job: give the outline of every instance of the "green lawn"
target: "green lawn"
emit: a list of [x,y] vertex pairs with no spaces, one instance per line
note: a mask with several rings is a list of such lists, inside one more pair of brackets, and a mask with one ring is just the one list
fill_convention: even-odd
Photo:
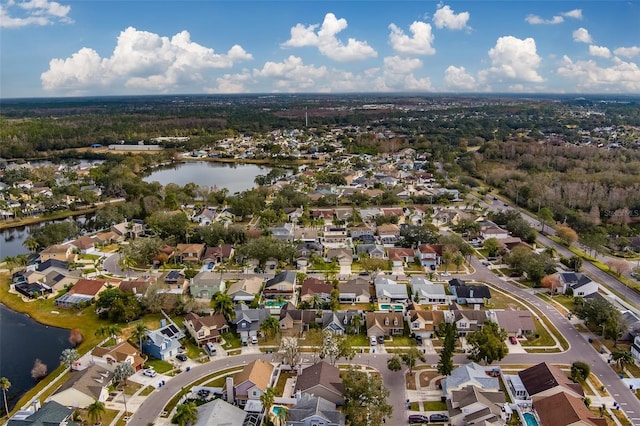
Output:
[[227,332],[222,334],[222,338],[224,339],[224,344],[221,346],[226,350],[228,350],[237,348],[241,348],[242,343],[239,335],[233,332]]
[[437,401],[426,401],[422,404],[424,404],[424,410],[427,411],[446,411],[447,407],[445,402]]
[[166,361],[161,360],[153,358],[151,358],[145,362],[144,367],[147,368],[151,367],[152,368],[158,373],[165,373],[173,369],[173,365]]
[[527,335],[527,340],[521,340],[521,345],[525,347],[546,346],[553,346],[556,344],[552,337],[539,321],[536,321],[536,331],[531,335]]

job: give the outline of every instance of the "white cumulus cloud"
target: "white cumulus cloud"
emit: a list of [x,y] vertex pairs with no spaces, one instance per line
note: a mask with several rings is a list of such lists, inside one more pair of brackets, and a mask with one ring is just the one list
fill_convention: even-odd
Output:
[[318,82],[328,77],[329,75],[328,69],[324,66],[317,67],[313,65],[305,65],[302,59],[292,54],[282,62],[267,61],[261,69],[254,69],[253,73],[254,77],[258,77],[267,78],[272,80],[272,86],[281,91],[292,92],[307,91],[317,86]]
[[549,24],[552,25],[559,24],[564,22],[564,18],[558,15],[554,16],[550,19],[545,19],[533,14],[529,14],[525,19],[526,22],[533,25]]
[[569,18],[580,20],[583,18],[582,11],[581,9],[574,9],[567,12],[563,12],[562,15]]
[[39,26],[51,25],[57,23],[72,23],[73,21],[68,15],[71,10],[71,6],[61,4],[55,1],[41,0],[18,1],[10,0],[3,5],[0,5],[0,27],[7,28],[18,28],[32,25]]
[[640,46],[631,46],[629,47],[620,47],[615,49],[614,52],[615,55],[621,56],[629,58],[632,58],[636,56],[640,56]]
[[477,86],[475,78],[467,72],[464,66],[458,67],[451,65],[445,70],[444,82],[449,89],[458,90],[465,90],[470,91],[477,90]]
[[587,43],[591,43],[594,41],[593,40],[587,29],[581,27],[576,30],[572,33],[573,39],[573,40],[577,42]]
[[449,5],[439,5],[437,10],[434,14],[433,21],[437,29],[447,28],[453,30],[458,30],[465,29],[470,16],[469,12],[463,12],[456,14]]
[[341,62],[360,60],[377,57],[377,52],[364,41],[360,41],[350,37],[345,45],[336,35],[347,28],[347,21],[343,18],[339,19],[332,13],[327,13],[321,26],[319,28],[317,24],[306,26],[300,23],[290,29],[291,38],[281,45],[284,47],[317,47],[321,54],[333,60]]
[[125,87],[164,92],[178,89],[193,83],[201,83],[207,80],[206,72],[213,69],[231,68],[237,61],[252,59],[252,55],[244,51],[242,47],[235,45],[225,54],[218,54],[212,49],[191,41],[189,32],[183,31],[170,38],[130,27],[120,33],[114,51],[110,57],[101,58],[95,50],[88,48],[83,48],[66,59],[55,58],[50,61],[49,69],[41,74],[42,87],[48,91],[70,91],[77,93],[92,89]]
[[498,39],[495,46],[488,51],[489,56],[492,64],[491,68],[481,71],[479,75],[482,80],[486,80],[494,76],[535,83],[543,81],[543,78],[538,74],[537,70],[541,62],[541,58],[537,53],[536,44],[534,38],[527,38],[523,40],[512,36],[505,36]]
[[573,82],[577,82],[577,87],[578,91],[596,92],[603,91],[619,92],[621,91],[636,92],[640,91],[640,69],[638,65],[632,62],[626,62],[616,57],[612,57],[613,65],[608,67],[601,67],[593,60],[575,62],[565,55],[560,66],[557,71],[558,75],[568,78]]
[[431,24],[419,21],[414,21],[409,28],[413,35],[411,37],[405,34],[403,30],[398,27],[393,23],[389,25],[390,32],[389,37],[390,44],[396,52],[404,54],[429,55],[434,55],[436,51],[432,44],[434,40]]
[[592,56],[600,57],[605,58],[610,58],[611,54],[610,50],[606,47],[598,46],[594,45],[590,45],[589,48],[589,54]]

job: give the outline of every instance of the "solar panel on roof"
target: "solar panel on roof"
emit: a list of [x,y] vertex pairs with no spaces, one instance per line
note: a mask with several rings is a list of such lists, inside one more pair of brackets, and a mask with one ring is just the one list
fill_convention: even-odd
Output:
[[164,335],[170,338],[174,335],[173,331],[171,331],[168,327],[163,329],[162,328],[161,333]]

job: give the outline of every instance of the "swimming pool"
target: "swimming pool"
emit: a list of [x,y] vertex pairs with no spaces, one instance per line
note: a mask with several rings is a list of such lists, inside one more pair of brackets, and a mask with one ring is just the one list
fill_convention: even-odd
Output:
[[286,301],[282,301],[278,302],[278,301],[267,300],[264,305],[268,308],[279,308],[287,303]]
[[271,411],[272,411],[275,416],[278,417],[281,411],[286,411],[286,408],[282,406],[273,406]]
[[379,304],[379,309],[383,311],[390,311],[392,310],[396,312],[403,312],[404,310],[404,306],[400,304]]
[[526,424],[526,426],[538,426],[537,420],[535,418],[532,413],[526,413],[525,412],[524,417]]

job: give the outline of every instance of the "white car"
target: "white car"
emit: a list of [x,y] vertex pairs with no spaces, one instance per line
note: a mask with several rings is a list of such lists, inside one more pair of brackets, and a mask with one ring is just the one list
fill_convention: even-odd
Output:
[[150,368],[148,368],[142,371],[143,376],[144,375],[150,377],[154,377],[158,374],[157,373],[154,369]]

